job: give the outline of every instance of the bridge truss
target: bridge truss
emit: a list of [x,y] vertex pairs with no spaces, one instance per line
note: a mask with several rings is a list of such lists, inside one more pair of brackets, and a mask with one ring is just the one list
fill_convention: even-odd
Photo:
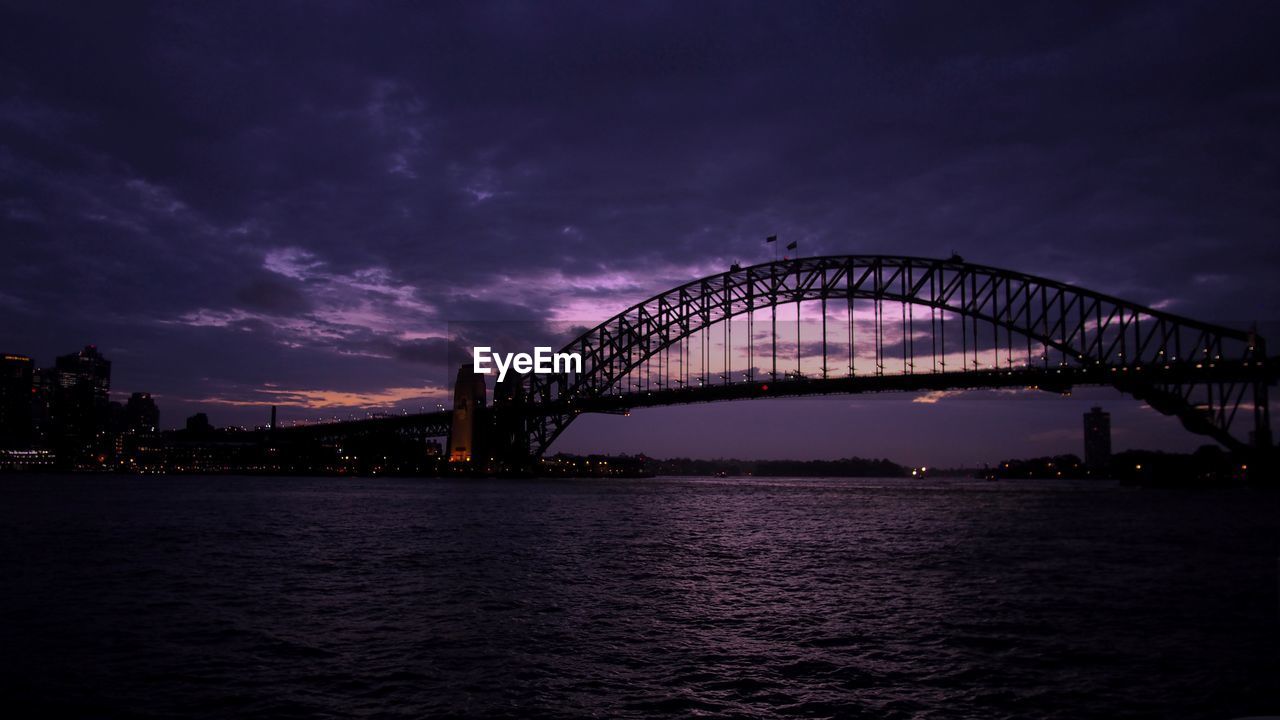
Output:
[[585,412],[622,412],[636,407],[752,397],[891,390],[913,391],[978,387],[1035,387],[1068,391],[1073,385],[1112,385],[1234,450],[1271,445],[1268,387],[1276,378],[1276,364],[1268,359],[1263,339],[1253,332],[1198,321],[1045,278],[965,262],[900,256],[853,255],[803,258],[739,268],[691,282],[640,302],[581,334],[562,350],[583,355],[582,373],[528,375],[495,392],[495,414],[505,417],[499,432],[509,449],[540,456],[576,417]]

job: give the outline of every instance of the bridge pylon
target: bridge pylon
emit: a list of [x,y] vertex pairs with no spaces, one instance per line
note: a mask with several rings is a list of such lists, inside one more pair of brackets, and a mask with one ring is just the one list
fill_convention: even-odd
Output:
[[476,461],[484,450],[487,388],[484,375],[476,372],[471,364],[464,364],[459,367],[454,387],[453,408],[448,444],[448,458],[450,463],[470,463]]
[[494,391],[494,401],[487,428],[492,455],[501,466],[497,469],[503,472],[520,473],[528,471],[535,460],[532,452],[528,410],[524,378],[514,374],[510,378],[497,382]]

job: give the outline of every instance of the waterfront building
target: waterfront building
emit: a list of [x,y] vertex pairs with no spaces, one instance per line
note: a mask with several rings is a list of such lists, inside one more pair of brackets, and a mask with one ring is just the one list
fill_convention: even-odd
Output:
[[138,433],[154,433],[158,431],[159,425],[159,408],[148,392],[133,392],[125,406],[125,426],[127,431]]
[[13,449],[29,447],[32,441],[33,425],[33,388],[34,370],[31,358],[24,355],[6,353],[0,356],[0,448]]
[[1110,463],[1111,453],[1111,429],[1110,414],[1099,407],[1094,407],[1083,416],[1084,428],[1084,445],[1085,463],[1090,472],[1096,475],[1107,471]]
[[79,352],[57,357],[51,378],[50,399],[50,431],[60,462],[77,467],[100,466],[110,452],[108,433],[110,414],[109,392],[110,388],[111,364],[93,345],[87,345]]

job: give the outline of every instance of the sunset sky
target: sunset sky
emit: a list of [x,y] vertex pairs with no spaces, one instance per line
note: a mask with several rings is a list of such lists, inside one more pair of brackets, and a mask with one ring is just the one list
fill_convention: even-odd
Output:
[[[114,393],[153,392],[167,428],[202,410],[218,425],[263,423],[273,402],[285,420],[432,406],[445,396],[444,338],[450,321],[544,320],[594,322],[669,287],[728,267],[772,259],[765,235],[798,241],[803,255],[869,253],[950,256],[1054,278],[1195,318],[1267,329],[1280,317],[1280,67],[1275,48],[1280,6],[1274,3],[772,3],[360,3],[72,4],[2,2],[0,29],[0,351],[29,354],[41,365],[92,342],[113,362]],[[968,464],[1080,449],[1080,414],[1096,403],[1114,412],[1115,446],[1189,450],[1207,441],[1112,390],[1094,389],[1063,397],[1027,392],[831,397],[671,408],[578,421],[552,450],[747,457],[885,457],[915,464]]]

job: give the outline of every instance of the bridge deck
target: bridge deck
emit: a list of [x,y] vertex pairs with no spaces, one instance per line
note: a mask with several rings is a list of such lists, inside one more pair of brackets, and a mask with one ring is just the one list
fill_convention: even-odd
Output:
[[[622,413],[639,408],[752,399],[893,392],[918,392],[994,388],[1025,388],[1065,394],[1076,386],[1119,386],[1149,383],[1226,382],[1256,377],[1261,372],[1274,381],[1279,364],[1272,362],[1264,368],[1245,368],[1224,364],[1214,367],[1171,366],[1167,368],[1068,367],[911,374],[895,374],[824,378],[792,377],[666,388],[585,398],[561,399],[550,403],[506,408],[528,417],[553,413]],[[319,435],[342,435],[411,429],[425,436],[446,436],[449,431],[452,411],[389,416],[286,428],[276,431],[286,436]]]
[[[528,408],[526,412],[533,414],[569,409],[580,412],[624,412],[635,408],[759,398],[892,392],[929,392],[934,391],[997,388],[1026,388],[1066,394],[1075,386],[1120,386],[1150,383],[1227,382],[1257,376],[1259,369],[1223,366],[1218,367],[1120,368],[1089,368],[1067,367],[915,374],[901,374],[822,378],[790,377],[781,380],[765,379],[625,393],[582,399],[571,399],[553,403],[554,408],[542,406]],[[1274,380],[1275,364],[1271,364],[1270,377]]]

